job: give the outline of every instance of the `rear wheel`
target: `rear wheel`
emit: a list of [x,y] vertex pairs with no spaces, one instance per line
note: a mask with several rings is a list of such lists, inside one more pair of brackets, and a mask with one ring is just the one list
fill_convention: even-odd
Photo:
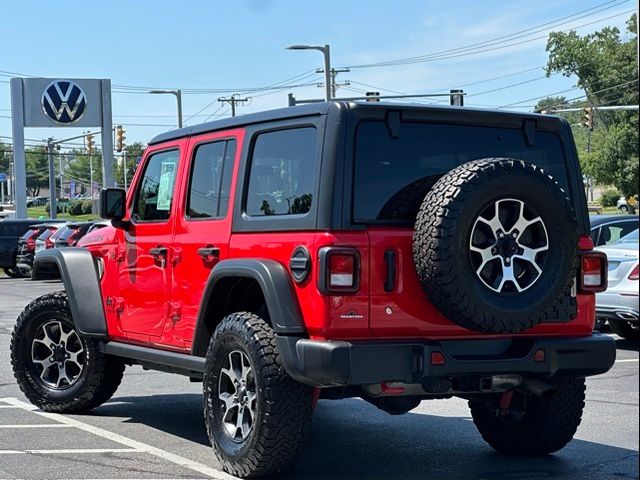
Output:
[[32,403],[45,411],[65,413],[80,413],[91,409],[107,401],[115,392],[121,381],[125,366],[120,359],[106,355],[99,351],[98,340],[80,337],[74,324],[65,292],[57,292],[40,297],[29,304],[20,315],[13,330],[11,341],[11,359],[14,375],[21,390]]
[[634,326],[627,322],[610,320],[609,323],[611,330],[618,335],[623,338],[636,341],[640,339],[640,335],[639,334],[640,330],[638,326]]
[[498,396],[494,402],[470,401],[469,404],[473,420],[483,439],[497,451],[513,454],[526,455],[544,455],[558,451],[571,441],[581,421],[585,397],[585,378],[561,377],[550,382],[558,390],[550,396],[542,398],[516,391],[507,409],[500,409]]
[[312,388],[292,380],[285,371],[277,346],[273,330],[263,319],[253,313],[239,312],[226,316],[218,326],[211,340],[207,354],[203,386],[204,390],[204,410],[207,432],[215,453],[224,470],[234,475],[245,478],[279,473],[289,468],[301,453],[310,428],[312,412]]

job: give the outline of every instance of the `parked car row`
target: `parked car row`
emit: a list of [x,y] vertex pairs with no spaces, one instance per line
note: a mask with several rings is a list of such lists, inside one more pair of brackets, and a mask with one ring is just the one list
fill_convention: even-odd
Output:
[[607,254],[608,262],[608,282],[607,291],[596,294],[596,329],[603,330],[607,323],[612,331],[624,338],[637,341],[640,337],[639,318],[639,283],[640,275],[639,252],[639,216],[612,216],[591,217],[591,236],[596,247],[601,251]]
[[38,251],[50,248],[62,248],[76,245],[79,239],[90,231],[107,226],[108,222],[65,222],[61,220],[43,220],[23,219],[17,220],[13,219],[0,221],[0,266],[8,276],[21,277],[29,276],[33,262],[34,256]]

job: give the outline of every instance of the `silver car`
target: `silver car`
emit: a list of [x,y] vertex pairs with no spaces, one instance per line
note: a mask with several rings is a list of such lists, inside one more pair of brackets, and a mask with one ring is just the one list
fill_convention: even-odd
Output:
[[599,250],[606,253],[608,258],[608,287],[606,291],[596,295],[596,316],[599,321],[607,320],[613,332],[627,339],[638,340],[639,332],[639,230],[637,229],[612,244],[599,248]]

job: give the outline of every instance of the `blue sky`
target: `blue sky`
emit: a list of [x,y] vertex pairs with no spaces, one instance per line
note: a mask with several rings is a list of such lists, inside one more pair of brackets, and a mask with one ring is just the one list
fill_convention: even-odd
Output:
[[[186,94],[183,98],[185,123],[191,124],[228,114],[228,107],[220,108],[217,98],[246,88],[268,86],[299,75],[290,84],[315,83],[303,88],[247,93],[252,99],[249,105],[237,108],[240,113],[286,106],[288,91],[294,92],[297,98],[319,98],[324,91],[314,85],[322,80],[320,75],[304,75],[323,65],[320,51],[286,51],[284,47],[294,43],[331,44],[333,67],[361,65],[430,54],[495,39],[593,8],[578,18],[572,17],[551,30],[576,29],[582,34],[613,24],[623,29],[630,14],[617,15],[635,8],[635,1],[578,0],[533,2],[527,0],[396,1],[320,1],[266,0],[174,2],[164,1],[25,1],[4,3],[2,10],[3,26],[0,54],[0,135],[11,136],[9,84],[11,73],[50,77],[112,78],[112,85],[193,89],[230,89],[225,93]],[[467,105],[499,107],[572,88],[577,80],[559,75],[542,79],[547,31],[543,26],[530,36],[514,35],[511,42],[487,46],[499,48],[475,54],[397,66],[353,69],[338,78],[354,82],[348,89],[339,89],[339,96],[362,95],[365,90],[411,93],[443,92],[465,85]],[[128,141],[145,140],[176,125],[174,97],[150,94],[114,87],[113,98],[114,124],[124,124]],[[76,134],[78,129],[27,129],[26,138],[40,139],[50,135],[61,138]],[[530,110],[535,99],[514,107]],[[521,85],[488,93],[481,93],[526,81]],[[579,90],[565,93],[569,98],[582,94]],[[483,81],[505,75],[510,75],[493,81]]]

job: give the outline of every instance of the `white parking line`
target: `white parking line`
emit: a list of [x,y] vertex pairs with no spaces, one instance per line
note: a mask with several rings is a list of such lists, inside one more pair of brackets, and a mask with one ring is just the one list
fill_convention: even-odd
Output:
[[69,425],[61,424],[16,424],[12,425],[0,425],[0,429],[16,429],[45,428],[73,428]]
[[[55,421],[65,425],[79,429],[121,444],[130,448],[131,450],[119,449],[114,449],[114,451],[133,451],[137,453],[145,453],[150,454],[185,468],[217,480],[237,480],[236,478],[220,470],[214,468],[153,446],[137,441],[116,433],[55,413],[43,412],[36,407],[12,397],[0,398],[0,401]],[[75,453],[95,453],[97,450],[74,450]],[[61,452],[60,450],[48,451],[52,453]],[[35,449],[34,453],[43,452]]]
[[20,408],[20,407],[12,405],[0,405],[0,409],[11,409]]
[[121,452],[130,453],[144,453],[142,450],[138,449],[118,448],[98,448],[94,449],[36,449],[14,450],[0,450],[0,454],[68,454],[91,453],[117,453]]
[[640,360],[640,359],[622,359],[618,360],[615,360],[615,363],[622,363],[635,362],[639,362]]

